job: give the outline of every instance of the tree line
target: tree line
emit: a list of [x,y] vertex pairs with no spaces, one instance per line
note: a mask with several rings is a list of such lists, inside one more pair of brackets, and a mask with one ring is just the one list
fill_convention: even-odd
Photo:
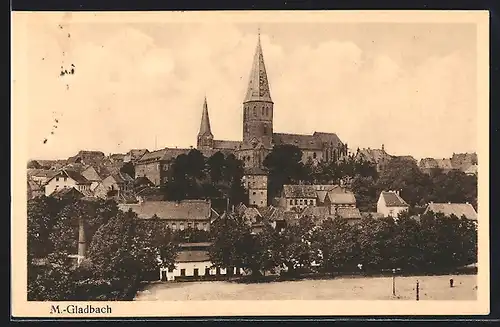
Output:
[[263,163],[269,172],[268,189],[269,200],[279,196],[284,184],[343,184],[355,194],[358,208],[362,211],[376,211],[376,205],[380,192],[386,190],[398,190],[403,199],[412,207],[421,207],[431,202],[471,203],[477,209],[477,176],[469,176],[460,171],[445,172],[440,169],[434,169],[428,174],[421,171],[415,162],[402,157],[392,157],[382,171],[378,172],[374,163],[357,159],[355,153],[335,161],[314,163],[310,160],[304,163],[302,159],[302,152],[296,145],[281,145],[274,147]]
[[281,230],[273,228],[270,223],[266,223],[260,233],[253,233],[250,225],[237,215],[228,216],[215,222],[212,229],[213,244],[210,250],[210,257],[213,264],[223,267],[237,267],[246,269],[257,277],[268,272],[296,275],[313,272],[330,273],[377,272],[386,269],[401,269],[407,273],[442,272],[451,270],[477,262],[477,228],[475,223],[463,217],[445,217],[440,214],[427,213],[416,219],[407,214],[400,215],[399,219],[386,218],[380,219],[364,218],[358,224],[351,224],[343,219],[328,219],[318,223],[306,216]]

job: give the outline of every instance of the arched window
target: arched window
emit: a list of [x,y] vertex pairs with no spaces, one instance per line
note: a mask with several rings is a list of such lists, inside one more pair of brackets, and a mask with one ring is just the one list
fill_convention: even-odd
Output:
[[262,111],[262,116],[266,115],[265,114],[265,109],[263,106]]
[[253,108],[253,116],[256,117],[257,115],[257,111],[255,105]]
[[269,107],[266,107],[266,116],[269,116]]

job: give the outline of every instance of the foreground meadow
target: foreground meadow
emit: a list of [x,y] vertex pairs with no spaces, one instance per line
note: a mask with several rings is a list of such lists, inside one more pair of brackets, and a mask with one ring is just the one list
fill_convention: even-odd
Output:
[[[477,275],[447,275],[445,276],[424,276],[396,277],[395,282],[396,296],[392,296],[392,277],[348,277],[320,280],[310,280],[288,281],[249,284],[225,281],[201,282],[155,283],[148,285],[143,291],[139,292],[134,300],[143,301],[172,301],[201,300],[392,300],[416,300],[416,281],[419,281],[419,294],[420,300],[475,300],[477,295]],[[454,287],[450,289],[449,282],[450,277],[454,279]]]

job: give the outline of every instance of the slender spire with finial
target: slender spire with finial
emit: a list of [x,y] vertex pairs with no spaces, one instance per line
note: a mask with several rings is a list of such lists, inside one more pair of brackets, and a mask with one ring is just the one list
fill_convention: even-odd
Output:
[[205,94],[204,101],[202,115],[201,123],[200,125],[199,136],[208,135],[212,135],[211,130],[209,115],[208,111],[207,98]]
[[257,46],[255,52],[248,86],[247,91],[244,102],[257,101],[261,101],[272,102],[266,70],[264,62],[263,53],[261,44],[260,33],[260,27],[258,30],[258,35]]

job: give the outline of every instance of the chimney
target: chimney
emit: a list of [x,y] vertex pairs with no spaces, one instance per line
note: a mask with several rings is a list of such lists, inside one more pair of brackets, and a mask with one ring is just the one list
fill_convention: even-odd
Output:
[[86,253],[86,246],[87,248],[85,233],[85,229],[84,222],[83,218],[79,218],[79,230],[78,249],[78,253],[79,259],[78,259],[80,262],[80,259],[85,257]]

